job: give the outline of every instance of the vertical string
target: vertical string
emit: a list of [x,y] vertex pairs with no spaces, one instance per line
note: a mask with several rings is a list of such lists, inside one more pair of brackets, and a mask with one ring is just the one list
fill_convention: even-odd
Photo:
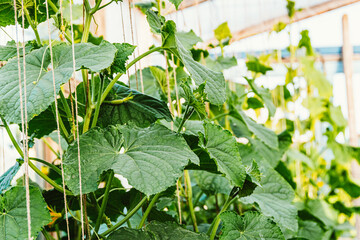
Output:
[[[77,146],[78,156],[79,182],[80,202],[81,222],[82,236],[82,240],[84,237],[84,223],[83,208],[82,187],[81,166],[80,150],[79,133],[79,126],[78,113],[78,109],[77,90],[75,85],[74,89],[75,101],[75,108],[76,128],[76,136]],[[71,31],[72,49],[72,53],[73,73],[73,79],[75,79],[76,65],[75,58],[74,37],[73,21],[72,14],[72,4],[70,4],[70,21]]]
[[[169,107],[169,109],[172,115],[174,115],[172,107],[171,97],[170,88],[170,82],[168,68],[167,55],[167,51],[164,51],[165,61],[165,69],[167,85],[167,95]],[[171,123],[171,130],[173,130],[173,120]]]
[[[23,82],[24,90],[24,111],[21,111],[22,118],[23,136],[23,141],[24,147],[23,154],[24,152],[25,172],[25,177],[26,199],[27,219],[28,235],[28,239],[31,240],[31,224],[30,201],[29,177],[28,153],[29,154],[28,144],[27,139],[28,141],[28,135],[27,124],[28,120],[27,115],[27,100],[26,71],[26,67],[25,44],[25,37],[24,28],[25,24],[24,9],[24,0],[21,1],[22,12],[21,10],[22,18],[22,33],[23,67],[23,76],[24,84]],[[20,90],[20,100],[21,108],[23,108],[22,94],[21,85],[21,73],[20,75],[20,80],[19,84]],[[15,13],[15,21],[17,21],[16,7],[14,7]],[[19,54],[18,48],[16,53]],[[25,130],[25,136],[23,135]],[[16,0],[14,5],[16,5]],[[17,43],[17,47],[19,47]],[[19,63],[18,61],[18,65],[20,65]],[[19,60],[19,55],[18,58]]]
[[174,56],[175,55],[171,54],[173,64],[174,80],[175,90],[176,96],[177,108],[178,116],[181,116],[181,111],[179,98],[178,91],[177,83],[176,70],[176,65],[174,60]]
[[[134,12],[133,11],[134,19],[134,24],[136,36],[137,52],[138,57],[140,54],[139,44],[138,31],[136,19],[136,16]],[[140,77],[141,89],[142,93],[144,93],[143,76],[141,62],[141,58],[138,62],[139,66]],[[137,77],[137,72],[135,69],[135,73]]]
[[[58,142],[60,159],[62,179],[62,186],[64,190],[63,193],[64,203],[65,217],[68,240],[70,240],[70,233],[68,216],[67,203],[66,191],[65,190],[66,188],[64,175],[64,171],[62,158],[61,143],[59,124],[59,118],[57,101],[57,97],[55,85],[54,69],[52,69],[53,81],[54,92],[55,106],[56,114]],[[48,22],[49,42],[49,43],[51,59],[51,64],[54,68],[53,63],[52,46],[49,21],[48,4],[46,0],[47,22]],[[60,39],[64,40],[65,34],[65,30],[63,18],[63,10],[62,8],[63,0],[60,0],[60,9],[61,23],[61,27],[60,32],[61,30],[62,38]],[[70,79],[69,81],[69,89],[70,93],[71,103],[72,113],[73,111],[73,105],[71,93],[71,88]],[[72,7],[71,1],[70,4],[70,14],[72,15],[71,9]],[[60,91],[62,91],[61,88]]]
[[[123,41],[125,44],[126,40],[126,36],[125,29],[124,18],[123,14],[124,16],[122,4],[124,3],[120,2],[119,4],[120,6],[121,14],[121,18],[123,37]],[[129,70],[126,70],[128,79],[128,82],[129,88],[131,87],[130,84],[130,77]],[[136,71],[135,74],[137,75]]]
[[[131,8],[132,0],[129,0],[128,4],[129,10],[130,25],[131,29],[132,43],[133,46],[135,44],[134,37],[134,31],[133,26],[132,13]],[[135,69],[136,86],[136,88],[138,91],[138,83],[137,68],[137,64],[134,65]],[[136,56],[134,51],[133,55],[134,59]],[[129,81],[130,83],[130,78]]]

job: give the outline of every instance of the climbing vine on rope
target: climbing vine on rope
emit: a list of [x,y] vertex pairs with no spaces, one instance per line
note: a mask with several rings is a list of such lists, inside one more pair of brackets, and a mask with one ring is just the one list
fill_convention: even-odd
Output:
[[[17,162],[0,177],[0,239],[30,239],[42,235],[47,239],[180,239],[335,239],[345,234],[353,234],[354,215],[360,211],[351,205],[351,200],[360,196],[360,187],[350,178],[349,165],[353,159],[359,160],[360,149],[337,142],[337,135],[344,134],[347,123],[339,107],[334,106],[332,99],[332,85],[315,65],[317,54],[313,48],[307,31],[302,31],[299,44],[289,46],[290,63],[283,63],[279,51],[266,55],[246,57],[247,74],[242,83],[225,78],[223,72],[238,65],[237,58],[226,56],[226,48],[231,42],[232,35],[227,23],[222,24],[213,31],[217,42],[202,49],[198,47],[202,39],[192,31],[184,32],[178,29],[175,22],[164,16],[164,10],[169,3],[178,10],[182,0],[159,1],[131,4],[128,10],[122,1],[103,2],[96,0],[94,4],[86,0],[80,6],[68,1],[40,0],[16,1],[0,0],[0,27],[12,26],[32,29],[36,39],[22,43],[17,37],[0,48],[0,60],[4,63],[0,69],[0,115],[2,124],[19,155]],[[91,33],[90,28],[94,21],[94,14],[111,4],[120,4],[121,13],[129,11],[130,27],[122,20],[123,33],[130,28],[132,43],[125,42],[111,43]],[[133,8],[139,8],[145,15],[152,33],[162,42],[141,53],[137,45],[142,35],[134,35],[137,27]],[[271,90],[258,85],[258,79],[271,71],[273,63],[285,65],[287,71],[285,83]],[[34,145],[34,139],[43,139],[57,158],[50,162],[29,155],[29,151]],[[22,166],[27,167],[52,187],[44,189],[31,180],[27,171],[25,178],[14,179]],[[142,67],[141,61],[153,53],[163,57],[163,66]],[[289,106],[299,100],[309,112],[309,119],[301,120]],[[37,29],[42,22],[47,22],[48,37],[42,38]],[[287,1],[290,20],[297,10],[292,1]],[[18,125],[23,132],[20,142],[10,124]],[[273,27],[275,32],[286,31],[286,24],[280,23]],[[325,143],[316,138],[318,129],[322,129],[321,136],[328,137]],[[55,140],[59,150],[55,150],[48,142],[50,138]],[[257,120],[265,114],[266,121],[261,124]],[[305,134],[312,135],[306,142],[301,139]],[[82,18],[84,24],[77,25],[75,20]],[[333,152],[333,159],[323,153]],[[296,81],[305,81],[305,87]]]

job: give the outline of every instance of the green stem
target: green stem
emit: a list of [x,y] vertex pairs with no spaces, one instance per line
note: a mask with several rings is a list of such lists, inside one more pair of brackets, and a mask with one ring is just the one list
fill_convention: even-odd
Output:
[[110,233],[114,231],[122,225],[136,213],[142,206],[146,201],[147,199],[147,197],[144,197],[127,215],[119,222],[110,228],[100,235],[102,237],[104,237]]
[[22,158],[24,158],[24,155],[22,150],[18,144],[11,131],[7,123],[3,117],[1,115],[0,117],[1,119],[11,141],[13,145],[14,146],[21,157]]
[[[152,53],[158,51],[162,49],[162,47],[155,47],[137,57],[126,66],[126,70],[127,70],[138,61]],[[106,88],[103,93],[101,97],[101,103],[103,103],[105,99],[111,90],[112,88],[118,80],[123,74],[124,73],[120,73],[115,76],[115,77]]]
[[187,105],[186,109],[184,113],[184,116],[178,128],[177,133],[180,133],[183,126],[187,119],[186,120],[188,112],[190,108],[190,105]]
[[41,42],[39,34],[37,30],[37,27],[33,22],[27,9],[25,7],[23,8],[25,16],[30,25],[33,30],[34,31],[37,42],[40,46],[42,45]]
[[[104,197],[102,201],[101,207],[96,221],[95,228],[95,232],[99,232],[98,231],[100,227],[107,204],[110,190],[112,181],[114,177],[114,173],[112,170],[109,174],[108,181],[107,181],[105,190]],[[95,235],[94,233],[93,238]]]
[[223,113],[218,115],[211,119],[210,118],[211,121],[216,120],[220,118],[224,117],[230,114],[230,112],[225,112],[227,113]]
[[[102,1],[103,0],[97,0],[96,2],[96,6],[95,4],[94,8],[91,9],[90,12],[91,15],[95,14],[95,11],[96,13],[99,9],[100,5]],[[110,2],[112,2],[111,0]]]
[[54,165],[44,160],[32,157],[29,157],[30,160],[36,161],[41,163],[51,168],[52,169],[61,176],[62,174],[60,169]]
[[197,224],[196,216],[195,213],[192,198],[192,189],[190,175],[188,171],[189,170],[184,170],[184,175],[186,187],[187,195],[188,204],[192,221],[194,230],[195,232],[199,232]]
[[54,240],[54,238],[43,228],[41,231],[46,240]]
[[57,159],[60,159],[60,157],[59,153],[54,150],[48,141],[44,138],[42,138],[42,139],[45,144],[45,146],[46,144],[48,148],[56,155]]
[[88,40],[89,35],[90,31],[91,20],[92,18],[92,14],[91,14],[86,11],[85,18],[85,22],[82,38],[81,42],[84,43],[86,43]]
[[98,118],[101,105],[101,96],[103,89],[104,85],[104,81],[101,78],[101,87],[99,88],[98,97],[96,104],[95,111],[91,127],[92,128],[96,126]]
[[50,0],[47,0],[47,1],[49,5],[53,10],[56,14],[59,10],[55,4]]
[[216,235],[217,230],[221,220],[220,218],[220,214],[227,210],[230,205],[236,200],[236,197],[232,198],[232,200],[230,196],[229,196],[226,201],[223,207],[216,217],[215,218],[208,231],[208,234],[210,234],[210,240],[214,240],[214,239]]
[[111,1],[107,3],[98,8],[97,11],[98,11],[106,7],[112,3],[114,1]]
[[159,193],[155,195],[148,206],[137,228],[137,229],[141,229],[145,222],[153,206],[156,202],[158,199],[160,195],[160,193]]
[[[42,172],[30,161],[28,161],[29,166],[42,178],[55,188],[58,191],[63,193],[64,191],[64,189],[60,186],[57,183]],[[73,196],[73,193],[68,190],[65,189],[66,195],[70,195]]]
[[65,110],[65,112],[69,121],[72,122],[72,114],[70,108],[64,95],[61,89],[60,91],[60,98],[63,106]]

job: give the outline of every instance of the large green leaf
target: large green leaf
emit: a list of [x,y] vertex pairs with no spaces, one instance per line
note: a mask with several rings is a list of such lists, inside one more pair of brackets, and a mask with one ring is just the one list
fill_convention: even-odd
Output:
[[[13,240],[24,240],[28,238],[27,218],[26,197],[26,192],[25,187],[13,187],[0,196],[0,239]],[[49,212],[46,207],[46,204],[43,198],[39,189],[35,187],[30,187],[30,202],[31,224],[31,236],[36,237],[38,233],[44,225],[48,224],[51,220]]]
[[[133,126],[124,125],[126,126],[117,125],[102,129],[96,128],[87,132],[80,137],[81,166],[83,193],[88,193],[97,189],[97,182],[101,173],[109,169],[113,169],[116,174],[119,174],[127,178],[130,184],[140,191],[148,195],[158,193],[175,184],[177,179],[181,176],[183,168],[188,164],[189,160],[196,164],[199,164],[199,159],[189,148],[185,141],[181,136],[174,133],[165,127],[160,125],[155,125],[145,129],[141,129]],[[77,146],[75,143],[68,148],[64,160],[65,179],[69,187],[75,194],[79,194],[79,182]]]
[[[121,85],[116,84],[113,88],[113,90],[101,107],[99,115],[98,124],[99,126],[104,127],[110,125],[130,123],[131,122],[139,126],[147,126],[152,123],[159,119],[164,119],[168,121],[172,121],[172,117],[168,107],[165,102],[150,96],[141,93],[137,91],[133,90]],[[119,100],[124,99],[125,101],[119,104],[117,102],[116,104],[110,103],[113,100]]]
[[293,231],[297,231],[298,226],[297,219],[297,209],[291,203],[295,195],[294,191],[291,186],[287,183],[285,179],[280,176],[275,170],[269,167],[263,167],[262,172],[263,174],[261,182],[262,187],[257,187],[251,195],[247,197],[241,199],[242,202],[247,203],[256,203],[259,207],[262,213],[266,216],[271,218],[281,227],[289,229]]
[[128,57],[132,54],[136,47],[130,44],[126,43],[114,43],[114,45],[117,49],[118,50],[116,54],[114,62],[111,67],[112,72],[115,73],[126,73],[126,69],[125,65],[127,60],[128,60]]
[[182,35],[176,32],[176,24],[172,21],[167,21],[165,24],[159,20],[157,21],[163,25],[161,30],[163,46],[163,48],[170,50],[174,54],[179,57],[181,61],[189,72],[192,78],[198,86],[206,82],[205,91],[210,102],[215,105],[220,105],[224,103],[226,99],[225,84],[225,80],[223,74],[209,69],[193,59],[191,52],[185,47],[189,45],[188,40],[184,39]]
[[202,42],[202,39],[195,34],[191,29],[189,32],[178,32],[177,31],[176,36],[179,40],[183,44],[184,48],[190,50],[195,45],[199,42]]
[[247,127],[250,132],[251,132],[259,139],[265,144],[269,147],[275,149],[279,147],[277,136],[273,131],[260,124],[257,123],[249,117],[242,111],[238,111],[240,112],[236,112],[232,113],[232,116],[237,119],[243,122]]
[[[33,51],[26,56],[26,66],[27,105],[28,121],[37,115],[44,111],[54,100],[52,72],[48,70],[50,63],[50,56],[48,47],[44,47]],[[5,66],[0,69],[0,113],[8,122],[17,123],[21,123],[21,119],[18,71],[18,64],[17,59],[11,59]],[[108,67],[112,64],[117,49],[110,43],[104,41],[98,46],[88,43],[75,44],[76,69],[83,67],[88,68],[96,72]],[[72,50],[71,46],[61,44],[53,47],[54,70],[56,90],[58,92],[61,84],[67,82],[72,75],[73,71],[72,54]],[[25,99],[24,92],[22,88],[23,100]],[[23,62],[21,57],[20,62]]]
[[241,158],[237,146],[236,140],[229,131],[225,130],[220,126],[208,123],[204,124],[205,132],[203,147],[217,163],[218,170],[226,175],[227,179],[231,180],[231,183],[237,186],[242,187],[245,180],[246,174],[245,168],[242,163]]
[[219,174],[216,174],[205,171],[193,171],[193,176],[194,174],[195,178],[197,184],[205,194],[211,195],[219,193],[229,195],[232,189],[229,180]]
[[[141,79],[140,71],[142,71],[143,84],[144,88],[144,94],[154,97],[158,99],[161,99],[160,93],[157,81],[153,75],[149,67],[137,71],[137,79]],[[136,75],[134,74],[130,76],[130,85],[131,87],[136,86]]]
[[224,212],[219,216],[223,223],[222,233],[220,236],[220,240],[257,240],[261,239],[272,240],[283,240],[285,239],[280,229],[273,221],[269,219],[257,212],[246,212],[242,217],[233,212]]
[[[17,56],[17,47],[15,41],[10,41],[4,46],[0,46],[0,61],[5,61],[9,60],[9,59]],[[31,51],[34,47],[34,45],[30,42],[28,42],[25,46],[25,52],[26,54]],[[23,54],[23,48],[21,47],[19,47],[19,55],[22,56]]]
[[148,225],[146,226],[144,230],[140,229],[121,228],[109,235],[108,240],[128,240],[132,239],[141,240],[155,240],[159,239],[174,240],[206,240],[209,238],[204,234],[199,234],[188,230],[181,227],[173,222],[168,222],[164,223],[153,221]]

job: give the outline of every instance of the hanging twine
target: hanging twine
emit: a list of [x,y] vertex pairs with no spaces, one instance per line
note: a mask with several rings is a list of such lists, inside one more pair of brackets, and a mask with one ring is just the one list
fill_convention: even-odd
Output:
[[[124,44],[126,41],[126,37],[125,28],[124,19],[123,14],[124,16],[122,4],[124,3],[120,2],[119,6],[120,4],[121,16],[122,24],[123,40]],[[130,77],[129,70],[125,71],[127,72],[128,82],[128,83],[130,89]]]
[[[132,13],[131,6],[132,0],[129,0],[128,4],[129,10],[130,25],[131,29],[132,43],[133,46],[135,44],[134,35],[134,30],[132,17]],[[137,68],[137,64],[134,65],[135,71],[136,87],[137,91],[138,89],[138,83]],[[134,50],[133,57],[136,58],[136,55]],[[129,84],[130,83],[130,79],[129,78]],[[129,85],[130,88],[130,84]]]

